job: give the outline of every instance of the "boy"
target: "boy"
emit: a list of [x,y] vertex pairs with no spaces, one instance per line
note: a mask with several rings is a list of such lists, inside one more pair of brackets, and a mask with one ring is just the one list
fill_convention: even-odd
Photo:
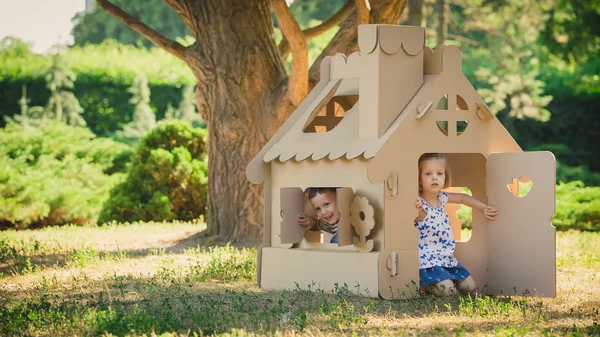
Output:
[[320,230],[327,232],[333,235],[329,243],[339,243],[338,232],[338,224],[340,217],[340,215],[337,209],[337,203],[336,188],[308,188],[308,197],[317,215],[317,219],[314,218],[302,213],[298,215],[298,224],[306,228],[307,229],[315,231]]

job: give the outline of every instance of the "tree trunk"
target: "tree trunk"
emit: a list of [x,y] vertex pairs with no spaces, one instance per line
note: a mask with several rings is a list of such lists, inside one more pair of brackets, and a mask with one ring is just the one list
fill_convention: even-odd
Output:
[[257,244],[262,238],[263,206],[262,187],[248,182],[245,175],[245,167],[275,132],[288,111],[278,108],[280,98],[284,93],[287,76],[278,56],[273,34],[269,0],[212,0],[189,2],[188,9],[194,19],[192,31],[197,40],[193,52],[194,57],[187,61],[198,81],[196,100],[201,115],[208,125],[208,223],[212,233],[217,234],[224,240],[232,240]]
[[446,18],[445,20],[446,7],[445,0],[438,0],[436,1],[438,13],[437,37],[437,45],[441,45],[444,41],[446,36]]
[[[165,0],[183,19],[196,40],[192,46],[186,47],[161,35],[150,27],[106,0],[96,0],[102,8],[147,38],[153,43],[185,61],[191,69],[197,79],[196,100],[200,114],[207,124],[208,132],[208,223],[210,231],[224,240],[255,244],[261,242],[263,229],[263,189],[261,185],[253,185],[246,180],[245,171],[248,164],[295,108],[291,102],[299,100],[298,94],[288,88],[302,87],[302,81],[316,82],[320,61],[325,56],[341,52],[347,54],[357,49],[357,20],[355,12],[343,23],[336,36],[313,65],[308,79],[304,67],[309,67],[298,59],[289,79],[275,45],[270,0],[215,0],[205,1]],[[372,23],[397,24],[408,0],[370,0],[371,9],[370,18]],[[293,36],[297,47],[303,43]],[[295,27],[288,26],[291,34]],[[288,9],[280,6],[279,11]]]
[[411,26],[422,26],[423,16],[422,8],[423,6],[423,0],[409,0],[408,3],[409,8],[408,19],[407,24]]

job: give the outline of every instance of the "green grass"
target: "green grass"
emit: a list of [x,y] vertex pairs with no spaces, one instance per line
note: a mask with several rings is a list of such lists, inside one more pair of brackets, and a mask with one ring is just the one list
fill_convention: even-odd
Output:
[[58,335],[87,336],[107,335],[122,336],[162,335],[166,336],[221,335],[239,336],[254,335],[310,336],[333,335],[416,335],[581,336],[600,335],[600,233],[557,232],[557,264],[558,294],[556,298],[466,296],[447,299],[424,296],[407,300],[382,300],[353,295],[347,285],[340,285],[332,293],[316,288],[282,291],[263,291],[256,286],[256,248],[240,248],[227,245],[206,248],[198,243],[210,243],[213,238],[203,236],[204,225],[196,223],[157,223],[91,227],[48,228],[40,231],[3,231],[0,241],[0,336],[54,336]]

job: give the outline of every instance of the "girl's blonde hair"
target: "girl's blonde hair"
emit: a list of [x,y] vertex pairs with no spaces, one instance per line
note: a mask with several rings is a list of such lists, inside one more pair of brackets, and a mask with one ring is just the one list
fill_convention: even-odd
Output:
[[418,172],[419,186],[419,190],[422,189],[420,185],[420,180],[422,169],[422,163],[425,161],[435,159],[444,160],[445,168],[445,180],[443,188],[445,189],[451,186],[452,176],[450,167],[448,162],[444,156],[440,153],[425,153],[420,156],[418,163]]

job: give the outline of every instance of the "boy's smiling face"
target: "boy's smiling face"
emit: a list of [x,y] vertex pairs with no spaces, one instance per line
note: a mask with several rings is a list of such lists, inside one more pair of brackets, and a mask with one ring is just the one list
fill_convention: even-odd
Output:
[[321,193],[314,196],[310,201],[316,212],[317,218],[322,220],[330,224],[335,224],[339,222],[340,215],[337,209],[337,205],[336,194],[330,191],[326,191],[328,192]]

